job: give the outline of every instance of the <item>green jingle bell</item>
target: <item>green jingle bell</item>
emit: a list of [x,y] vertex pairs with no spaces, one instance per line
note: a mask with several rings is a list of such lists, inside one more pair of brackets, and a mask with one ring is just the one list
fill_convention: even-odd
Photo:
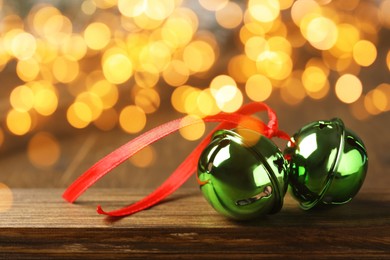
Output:
[[263,135],[248,129],[241,129],[237,130],[220,130],[215,132],[209,145],[205,148],[200,157],[198,165],[198,179],[201,183],[201,190],[205,198],[214,208],[218,212],[230,218],[241,220],[253,219],[266,214],[270,214],[278,212],[281,208],[283,203],[283,198],[287,189],[287,165],[282,153],[274,143]]
[[349,202],[357,193],[362,185],[366,175],[368,164],[368,159],[366,149],[361,139],[353,132],[345,128],[342,120],[336,118],[329,121],[319,121],[310,123],[299,130],[292,138],[293,142],[289,142],[284,152],[285,156],[290,158],[289,177],[289,186],[292,194],[300,203],[301,208],[306,210],[320,205],[333,204],[343,204]]

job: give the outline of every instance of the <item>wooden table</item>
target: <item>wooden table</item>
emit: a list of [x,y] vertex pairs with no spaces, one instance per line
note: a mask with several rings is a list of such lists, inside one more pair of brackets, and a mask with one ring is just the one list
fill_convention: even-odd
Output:
[[66,203],[61,197],[62,189],[46,189],[13,189],[13,204],[10,210],[0,213],[0,258],[8,259],[77,258],[127,258],[132,257],[148,259],[154,257],[171,259],[173,257],[189,259],[204,258],[228,258],[232,259],[265,257],[274,258],[285,256],[289,259],[306,257],[327,258],[331,257],[355,259],[363,258],[376,259],[390,258],[390,190],[362,190],[353,201],[346,205],[307,212],[300,209],[295,201],[288,194],[285,199],[285,204],[281,212],[250,222],[237,222],[229,220],[219,215],[206,203],[197,188],[182,188],[162,203],[152,208],[129,217],[118,219],[111,219],[97,214],[95,209],[98,204],[109,210],[134,202],[148,193],[143,189],[107,189],[93,188],[89,190],[74,204]]

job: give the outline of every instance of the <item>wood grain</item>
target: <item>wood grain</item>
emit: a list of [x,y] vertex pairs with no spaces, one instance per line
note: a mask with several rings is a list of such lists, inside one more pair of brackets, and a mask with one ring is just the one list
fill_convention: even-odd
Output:
[[251,222],[238,222],[229,220],[217,214],[205,201],[197,189],[182,189],[157,206],[129,217],[118,219],[112,219],[96,214],[95,207],[100,203],[105,209],[113,209],[135,201],[146,195],[146,190],[104,189],[91,189],[84,194],[76,204],[69,204],[61,199],[62,189],[14,189],[13,194],[13,205],[9,211],[0,213],[0,258],[9,259],[31,259],[54,258],[58,259],[81,258],[103,259],[112,258],[182,258],[186,259],[203,258],[209,259],[224,258],[232,259],[265,257],[270,258],[288,257],[289,258],[317,258],[382,259],[390,257],[390,191],[364,190],[350,204],[307,212],[301,210],[291,197],[287,196],[282,211]]

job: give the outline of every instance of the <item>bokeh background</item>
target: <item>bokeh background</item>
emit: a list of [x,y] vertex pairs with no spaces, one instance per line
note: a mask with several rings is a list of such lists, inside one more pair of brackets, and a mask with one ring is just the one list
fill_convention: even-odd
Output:
[[[12,190],[17,188],[58,187],[64,188],[101,157],[143,132],[169,120],[184,116],[202,117],[220,112],[233,112],[249,101],[263,101],[271,105],[278,114],[281,128],[291,134],[308,122],[339,117],[365,141],[370,157],[369,171],[363,189],[385,189],[389,185],[390,69],[390,0],[350,0],[346,1],[316,0],[260,0],[240,1],[218,0],[70,0],[66,1],[0,0],[0,188],[12,198]],[[149,188],[154,187],[168,176],[212,126],[199,124],[168,137],[144,150],[99,182],[97,187],[128,187]],[[276,141],[282,150],[286,143]],[[186,185],[197,185],[192,179]]]

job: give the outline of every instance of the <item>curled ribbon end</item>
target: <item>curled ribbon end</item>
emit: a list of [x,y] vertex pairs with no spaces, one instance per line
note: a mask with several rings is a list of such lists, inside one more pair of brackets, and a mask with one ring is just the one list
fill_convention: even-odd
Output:
[[98,205],[97,208],[97,210],[96,210],[98,214],[104,215],[108,215],[108,213],[104,211],[100,205]]
[[75,200],[75,198],[74,198],[66,192],[64,192],[62,196],[62,198],[66,201],[70,203],[73,203]]

